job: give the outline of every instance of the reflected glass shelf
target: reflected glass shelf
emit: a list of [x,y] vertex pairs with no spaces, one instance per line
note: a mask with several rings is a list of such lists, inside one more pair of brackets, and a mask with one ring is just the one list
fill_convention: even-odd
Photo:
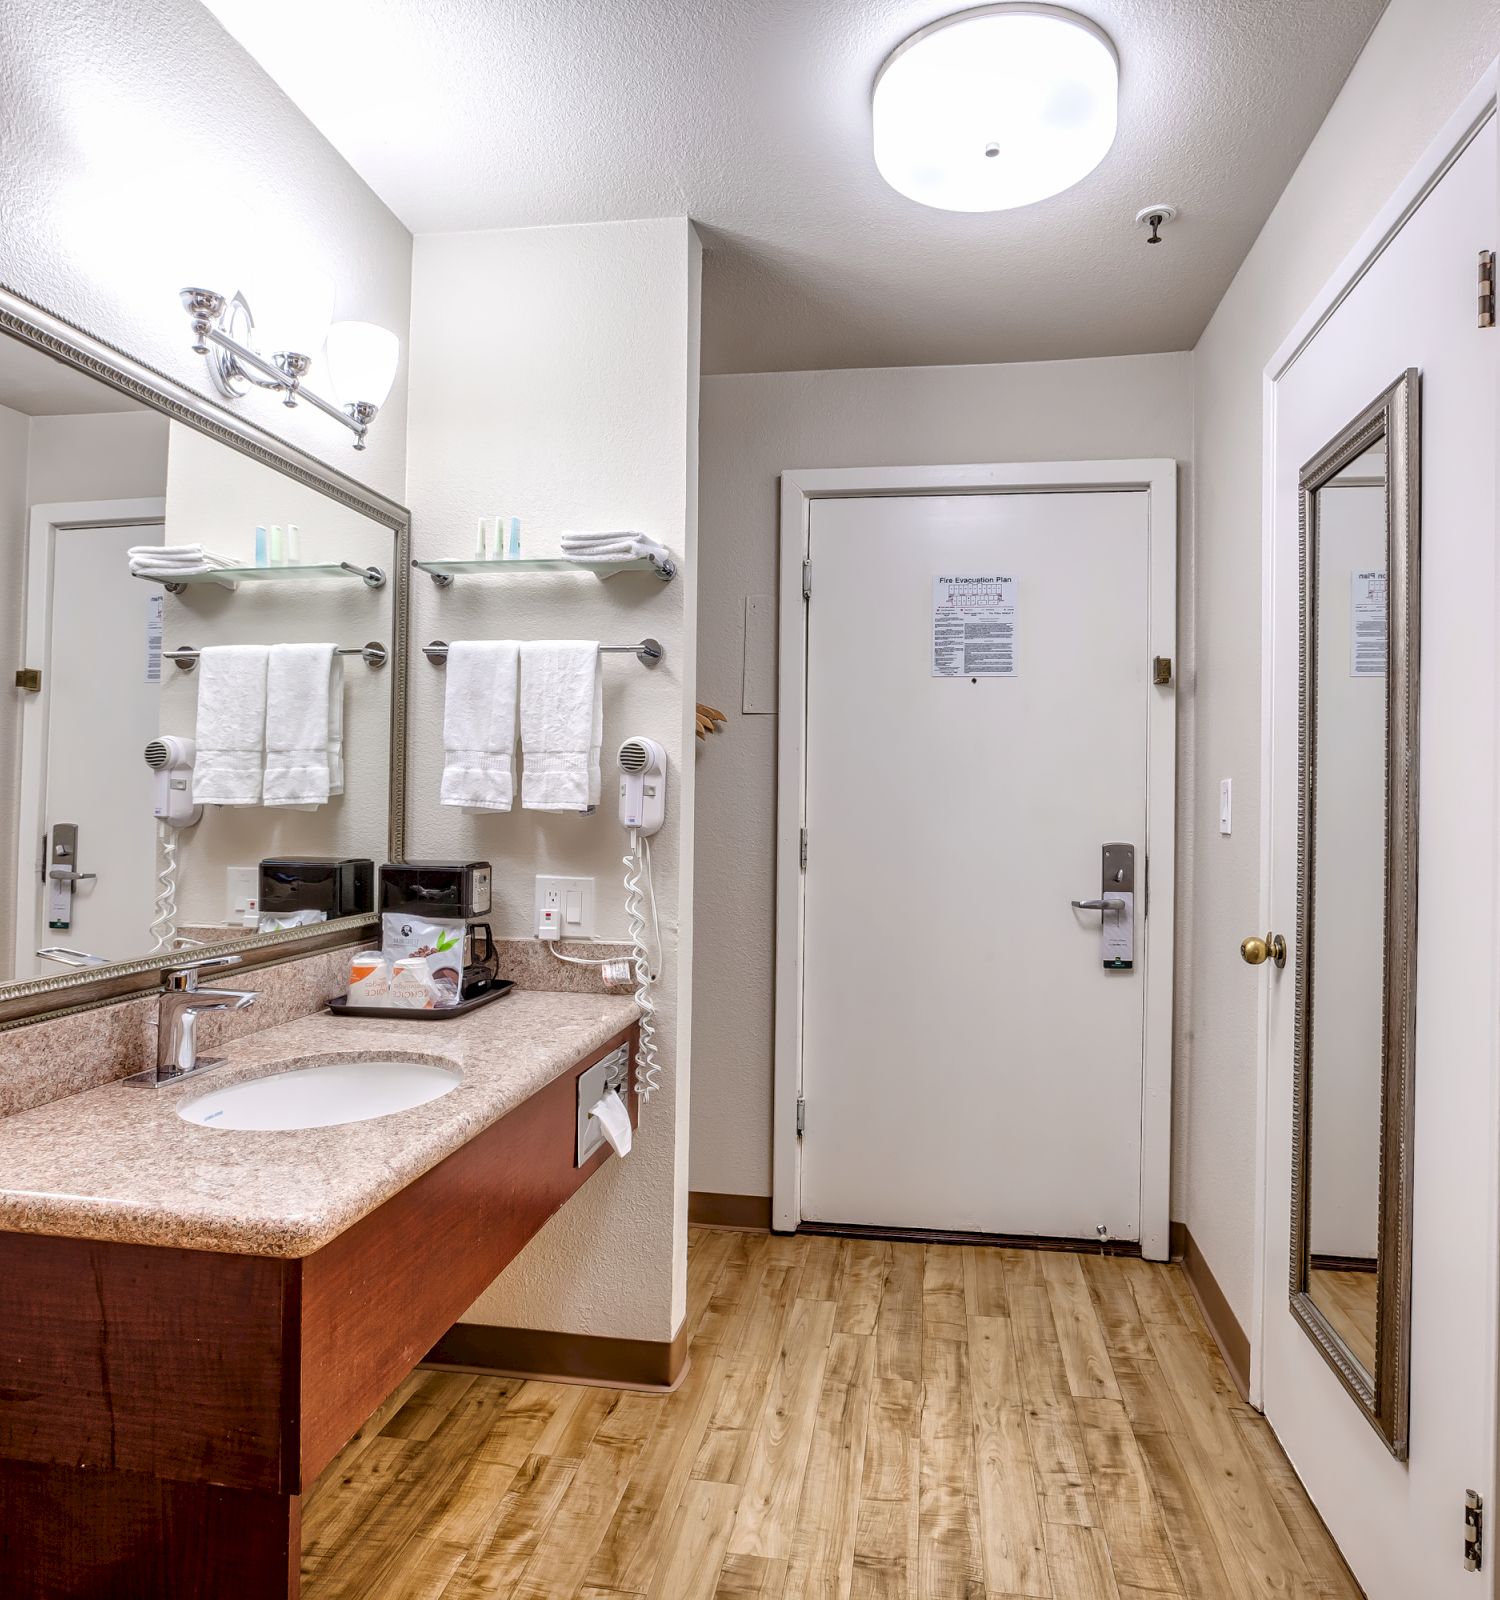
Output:
[[676,577],[676,562],[648,557],[616,561],[583,563],[558,557],[532,559],[489,559],[469,558],[413,560],[413,566],[429,574],[440,587],[449,586],[457,575],[514,576],[530,573],[572,572],[589,574],[602,580],[627,572],[653,572],[665,582]]
[[210,571],[185,573],[171,578],[139,574],[145,581],[159,583],[174,591],[186,586],[213,584],[231,588],[239,583],[284,582],[310,581],[321,578],[356,579],[377,590],[385,585],[384,571],[376,566],[363,567],[350,563],[327,563],[272,566],[252,566],[217,568]]

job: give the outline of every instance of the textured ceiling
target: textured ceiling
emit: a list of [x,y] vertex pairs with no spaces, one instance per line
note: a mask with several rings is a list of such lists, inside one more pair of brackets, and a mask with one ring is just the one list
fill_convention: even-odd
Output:
[[[1081,0],[1076,7],[1109,31],[1121,55],[1120,135],[1103,165],[1072,190],[1023,210],[985,215],[939,213],[898,196],[880,181],[870,156],[869,105],[873,76],[893,46],[947,10],[939,0],[204,0],[414,233],[691,215],[705,241],[704,370],[718,372],[1023,360],[1181,349],[1192,346],[1328,108],[1385,0]],[[1132,219],[1154,200],[1178,205],[1182,215],[1153,249]]]

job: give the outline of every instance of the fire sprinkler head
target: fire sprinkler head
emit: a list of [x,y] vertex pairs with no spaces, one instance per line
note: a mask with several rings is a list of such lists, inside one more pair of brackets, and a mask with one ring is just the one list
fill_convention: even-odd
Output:
[[1161,242],[1160,229],[1175,219],[1178,213],[1176,207],[1165,203],[1156,203],[1144,207],[1136,213],[1135,221],[1137,225],[1149,227],[1151,231],[1147,241],[1149,245]]

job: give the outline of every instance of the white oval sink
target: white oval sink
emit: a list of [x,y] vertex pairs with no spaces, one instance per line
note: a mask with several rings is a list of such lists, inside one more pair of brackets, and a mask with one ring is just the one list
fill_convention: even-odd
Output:
[[331,1126],[374,1119],[418,1106],[448,1093],[462,1081],[457,1069],[395,1059],[343,1062],[305,1066],[207,1091],[177,1108],[184,1120],[213,1128],[236,1130],[292,1130]]

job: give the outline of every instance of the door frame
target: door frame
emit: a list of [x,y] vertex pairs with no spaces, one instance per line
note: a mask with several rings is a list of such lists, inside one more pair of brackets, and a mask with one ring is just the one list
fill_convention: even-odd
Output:
[[[1175,892],[1177,609],[1177,462],[1171,458],[864,468],[791,469],[780,475],[777,859],[772,1204],[772,1229],[794,1232],[801,1218],[801,1150],[796,1117],[802,1082],[804,903],[801,833],[805,823],[806,665],[809,600],[804,594],[803,565],[808,556],[811,506],[818,498],[1103,492],[1144,492],[1148,497],[1148,650],[1174,662],[1172,683],[1152,689],[1147,724],[1147,797],[1146,848],[1152,913],[1139,941],[1144,994],[1140,1230],[1142,1255],[1163,1261],[1170,1256],[1170,1211]],[[1151,863],[1152,839],[1168,843]]]
[[[69,529],[165,525],[167,504],[164,496],[36,504],[30,508],[23,587],[24,611],[22,638],[22,659],[40,662],[44,672],[40,692],[21,696],[18,750],[18,821],[15,851],[14,959],[19,972],[23,935],[28,944],[35,934],[36,884],[42,865],[41,845],[47,769],[46,734],[50,705],[51,602],[56,534]],[[33,848],[38,853],[29,866],[24,858]]]
[[[1278,631],[1274,607],[1277,575],[1276,468],[1278,441],[1277,386],[1308,348],[1322,327],[1383,255],[1425,199],[1493,117],[1500,105],[1500,57],[1490,64],[1301,315],[1262,372],[1261,724],[1260,728],[1259,881],[1257,928],[1271,928],[1273,797],[1277,774],[1273,771],[1272,702]],[[1260,1409],[1270,1284],[1283,1285],[1286,1274],[1283,1261],[1270,1272],[1266,1258],[1270,1196],[1267,1168],[1270,1134],[1270,985],[1262,985],[1257,1008],[1254,1231],[1249,1401]],[[1500,1193],[1492,1194],[1491,1243],[1487,1268],[1494,1281],[1500,1253]],[[1484,1375],[1492,1407],[1497,1399],[1492,1373]],[[1300,619],[1292,618],[1286,624],[1296,631]]]

